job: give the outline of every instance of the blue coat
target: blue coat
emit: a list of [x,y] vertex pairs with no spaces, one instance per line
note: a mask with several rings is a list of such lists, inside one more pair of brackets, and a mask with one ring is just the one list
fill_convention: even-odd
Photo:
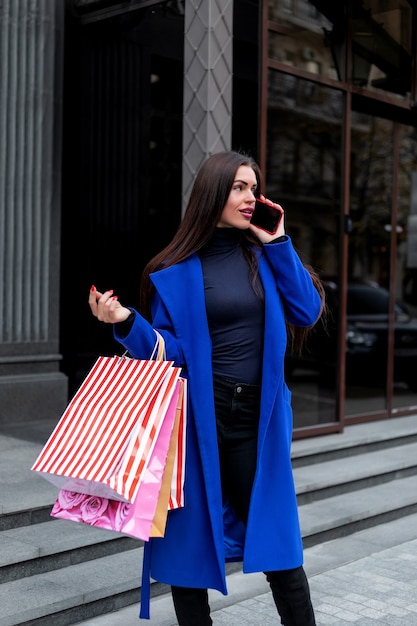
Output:
[[165,537],[161,539],[152,539],[146,547],[151,576],[161,582],[187,587],[214,588],[226,594],[225,562],[229,560],[243,560],[243,572],[271,571],[299,567],[303,561],[302,545],[290,456],[292,425],[291,394],[284,380],[284,358],[287,340],[285,318],[292,324],[308,327],[314,324],[320,314],[321,300],[308,272],[303,266],[292,245],[290,238],[283,242],[265,245],[259,259],[259,271],[265,293],[265,327],[261,402],[258,441],[258,459],[246,531],[230,508],[222,504],[212,383],[211,344],[205,309],[203,274],[199,258],[195,254],[185,261],[152,274],[151,278],[156,290],[153,302],[153,327],[138,314],[128,335],[120,338],[115,325],[115,336],[135,358],[149,358],[155,343],[154,327],[165,337],[167,358],[182,367],[189,384],[185,494],[185,507],[169,513]]

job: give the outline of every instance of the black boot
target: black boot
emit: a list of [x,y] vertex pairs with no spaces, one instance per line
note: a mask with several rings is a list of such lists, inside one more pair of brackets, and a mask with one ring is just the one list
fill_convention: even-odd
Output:
[[265,573],[271,588],[274,600],[283,626],[316,626],[315,618],[310,596],[310,592],[308,582],[303,567],[294,569],[270,572]]
[[188,588],[172,586],[171,589],[176,614],[179,626],[211,626],[213,623],[210,614],[210,607],[208,601],[208,594],[207,589],[195,588]]

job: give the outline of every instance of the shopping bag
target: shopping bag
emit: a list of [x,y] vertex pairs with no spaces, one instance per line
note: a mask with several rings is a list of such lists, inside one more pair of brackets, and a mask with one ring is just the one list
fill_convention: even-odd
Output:
[[187,380],[182,378],[182,384],[179,393],[179,404],[178,428],[176,436],[175,455],[171,482],[169,504],[169,510],[173,510],[184,506],[184,490],[185,470],[186,448],[186,435],[187,413]]
[[184,501],[185,452],[186,446],[185,434],[186,430],[186,397],[187,381],[184,379],[180,379],[180,388],[175,419],[159,496],[151,531],[150,537],[163,537],[164,535],[168,511],[183,507]]
[[67,491],[133,503],[161,430],[169,405],[178,387],[181,369],[173,366],[172,362],[160,360],[138,360],[125,357],[99,357],[89,374],[68,406],[37,459],[31,468],[58,487]]
[[185,384],[184,379],[179,379],[174,393],[164,419],[156,445],[155,445],[133,503],[128,503],[97,496],[82,494],[72,491],[61,489],[51,512],[51,516],[119,532],[147,541],[151,537],[164,537],[171,490],[171,482],[179,439],[180,422],[184,422],[185,397],[183,391]]
[[[184,506],[184,489],[185,469],[186,447],[187,400],[187,379],[182,379],[178,409],[179,415],[177,441],[175,449],[175,456],[172,475],[169,502],[169,510],[173,510]],[[166,360],[165,342],[163,336],[158,332],[154,331],[157,338],[151,358],[155,358],[158,360]]]
[[179,427],[179,423],[182,418],[181,410],[182,406],[182,395],[178,400],[176,415],[169,445],[164,469],[159,492],[152,521],[152,526],[150,532],[150,537],[164,537],[168,511],[170,507],[171,493],[173,482],[174,465],[176,460],[176,452],[179,442],[178,437]]

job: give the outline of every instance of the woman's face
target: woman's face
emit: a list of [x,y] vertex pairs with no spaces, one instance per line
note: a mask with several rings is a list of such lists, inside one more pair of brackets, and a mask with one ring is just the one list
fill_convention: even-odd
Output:
[[224,207],[217,226],[221,228],[228,228],[247,229],[250,223],[255,204],[255,194],[257,187],[257,180],[254,170],[248,166],[240,166],[236,172],[234,181],[226,203]]

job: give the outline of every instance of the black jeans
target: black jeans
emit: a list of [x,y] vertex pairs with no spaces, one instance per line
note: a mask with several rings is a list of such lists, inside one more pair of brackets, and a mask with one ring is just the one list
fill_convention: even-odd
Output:
[[[246,523],[256,467],[258,423],[259,419],[260,391],[259,386],[239,383],[216,377],[214,383],[215,405],[222,489],[223,493],[229,500],[242,520]],[[284,626],[316,626],[307,579],[303,567],[293,569],[265,573],[273,594],[274,601]],[[172,595],[179,626],[212,626],[207,590],[177,587],[172,586]]]

